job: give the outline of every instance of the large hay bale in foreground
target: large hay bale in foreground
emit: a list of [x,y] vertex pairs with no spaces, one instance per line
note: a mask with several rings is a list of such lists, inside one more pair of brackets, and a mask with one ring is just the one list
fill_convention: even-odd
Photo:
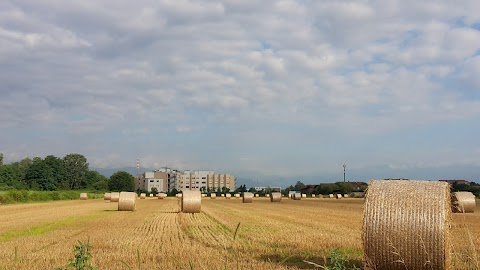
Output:
[[369,185],[364,207],[363,224],[363,242],[365,269],[387,269],[391,270],[420,269],[450,269],[450,251],[449,232],[451,217],[450,189],[448,183],[442,182],[394,180],[371,180]]
[[119,197],[120,193],[118,192],[111,192],[110,199],[111,202],[119,202]]
[[81,193],[80,196],[80,200],[87,200],[88,198],[88,194],[86,193]]
[[453,194],[452,211],[456,213],[474,213],[476,206],[475,196],[470,192],[454,192]]
[[243,195],[243,203],[252,203],[253,201],[253,193],[249,192],[244,192]]
[[145,199],[146,198],[146,194],[145,193],[141,193],[140,195],[140,199]]
[[301,200],[302,196],[302,194],[300,193],[294,193],[293,195],[293,199],[296,200]]
[[216,199],[216,194],[215,193],[211,193],[210,195],[211,199]]
[[281,202],[281,200],[282,196],[280,192],[273,192],[270,197],[270,201],[273,202]]
[[232,198],[231,197],[231,195],[232,194],[229,193],[225,194],[225,198],[228,199]]
[[104,196],[104,200],[110,200],[111,196],[111,193],[105,193]]
[[137,194],[133,192],[120,192],[118,203],[118,211],[135,211],[136,209],[136,202]]
[[183,191],[183,195],[181,201],[181,211],[184,213],[200,213],[201,211],[201,195],[200,191],[196,191],[190,190],[192,191]]

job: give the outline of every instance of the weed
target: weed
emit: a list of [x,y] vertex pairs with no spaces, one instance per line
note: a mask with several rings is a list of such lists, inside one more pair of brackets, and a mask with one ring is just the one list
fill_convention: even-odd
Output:
[[88,242],[86,243],[79,241],[78,240],[76,246],[75,244],[74,252],[76,253],[74,258],[70,259],[70,263],[65,267],[56,268],[56,270],[66,270],[70,269],[83,270],[98,270],[98,268],[92,266],[91,264],[91,260],[93,257],[90,252],[92,248],[92,247]]

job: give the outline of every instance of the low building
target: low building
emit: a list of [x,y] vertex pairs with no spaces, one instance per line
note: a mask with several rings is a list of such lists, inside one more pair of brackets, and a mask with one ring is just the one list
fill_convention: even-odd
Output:
[[254,189],[258,192],[265,191],[269,190],[273,192],[281,192],[281,187],[254,187]]
[[152,191],[152,188],[156,188],[158,192],[167,192],[168,190],[168,173],[159,171],[154,171],[152,172],[146,172],[141,175],[134,177],[134,184],[135,190],[150,192]]

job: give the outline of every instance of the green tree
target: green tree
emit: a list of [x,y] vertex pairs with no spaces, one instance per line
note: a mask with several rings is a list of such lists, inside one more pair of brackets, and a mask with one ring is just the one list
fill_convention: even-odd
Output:
[[87,160],[84,156],[80,154],[73,153],[67,155],[63,158],[65,179],[69,184],[70,189],[79,189],[85,181],[86,175],[88,171],[88,165]]
[[300,181],[296,181],[298,182],[295,184],[295,189],[296,191],[300,191],[301,189],[305,188],[305,184]]
[[7,165],[1,165],[0,168],[0,186],[2,186],[8,189],[8,188],[23,189],[27,187],[24,184],[20,179],[18,166],[13,164],[9,164]]
[[4,165],[3,164],[3,153],[0,152],[0,166]]
[[152,187],[150,193],[154,195],[152,196],[157,196],[158,192],[158,189],[156,187]]
[[95,185],[103,185],[103,182],[108,183],[108,178],[96,171],[89,170],[86,174],[85,181],[81,183],[81,188],[94,188]]
[[32,163],[32,160],[28,157],[26,157],[19,162],[15,162],[11,164],[17,167],[18,173],[18,175],[19,179],[17,180],[24,182],[26,173]]
[[45,164],[49,167],[51,168],[53,177],[54,178],[57,185],[58,186],[63,180],[64,182],[64,163],[62,159],[52,155],[47,155],[44,159]]
[[35,157],[32,162],[32,163],[26,173],[25,178],[27,184],[29,188],[33,189],[44,190],[56,190],[56,184],[55,180],[53,176],[52,169],[39,157]]
[[127,172],[123,171],[117,171],[117,172],[113,174],[110,178],[108,185],[110,191],[134,191],[134,179],[132,175]]

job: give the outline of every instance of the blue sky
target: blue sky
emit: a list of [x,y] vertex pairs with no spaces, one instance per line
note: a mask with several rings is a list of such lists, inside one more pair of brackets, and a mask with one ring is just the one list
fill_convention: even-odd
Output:
[[8,0],[0,2],[0,151],[4,153],[6,163],[30,156],[63,155],[74,152],[85,154],[93,168],[116,168],[134,165],[138,156],[143,167],[154,168],[166,165],[181,169],[205,169],[234,174],[243,179],[260,179],[267,184],[285,184],[301,178],[311,182],[343,179],[342,164],[346,161],[349,181],[384,177],[435,178],[480,178],[480,144],[478,140],[480,111],[480,1],[420,1],[186,1],[58,1]]

